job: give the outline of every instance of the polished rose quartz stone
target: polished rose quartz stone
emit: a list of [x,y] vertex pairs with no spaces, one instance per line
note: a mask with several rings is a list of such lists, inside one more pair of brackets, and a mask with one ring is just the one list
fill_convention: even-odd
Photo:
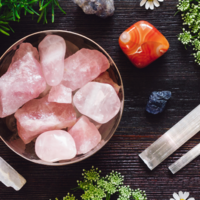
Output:
[[120,86],[111,79],[109,75],[109,72],[105,71],[107,72],[105,72],[101,74],[95,79],[94,78],[94,82],[106,83],[112,85],[115,90],[118,95],[120,88]]
[[40,99],[34,99],[30,101],[27,103],[15,113],[15,117],[17,120],[17,127],[19,136],[24,142],[26,144],[30,142],[40,134],[46,131],[57,129],[61,129],[72,126],[76,121],[76,114],[74,108],[71,104],[63,104],[51,102],[48,102],[48,95],[46,95],[46,96]]
[[49,93],[48,100],[50,102],[65,103],[72,103],[72,90],[69,88],[68,88],[61,84],[60,84],[56,86],[54,86],[52,87]]
[[139,68],[143,68],[145,67],[154,61],[165,53],[169,48],[169,44],[166,38],[151,24],[145,21],[140,21],[134,24],[122,33],[119,38],[119,44],[121,48],[126,55],[135,66]]
[[107,70],[109,67],[109,62],[105,55],[104,55],[100,52],[96,50],[85,49],[83,48],[71,56],[66,59],[65,60],[65,67],[63,79],[62,84],[69,88],[71,88],[73,91],[79,88],[80,88],[90,81],[91,81],[97,77],[103,72]]
[[36,140],[35,147],[35,151],[38,157],[42,160],[49,162],[55,162],[60,160],[64,160],[71,159],[75,157],[77,152],[74,140],[71,135],[67,132],[62,130],[51,130],[53,131],[48,131],[41,134]]
[[39,96],[39,95],[45,88],[46,83],[42,73],[41,67],[39,62],[35,59],[31,53],[27,53],[20,59],[10,65],[8,70],[0,79],[0,117],[2,118],[12,114],[17,111],[17,109],[30,100]]
[[105,123],[109,121],[119,112],[120,108],[120,100],[114,89],[111,85],[102,83],[94,82],[90,82],[77,91],[73,98],[73,102],[76,107],[80,113],[89,117],[95,121],[101,124]]
[[66,45],[65,41],[62,37],[55,35],[48,35],[40,42],[39,47],[38,45],[39,51],[40,59],[44,75],[48,85],[53,86],[54,86],[58,85],[61,81],[63,77],[64,67],[64,61],[66,50]]
[[81,116],[76,123],[69,131],[75,142],[77,150],[77,154],[84,154],[88,152],[92,149],[97,146],[97,145],[101,140],[101,135],[98,130],[94,124],[90,122],[88,118],[84,116]]

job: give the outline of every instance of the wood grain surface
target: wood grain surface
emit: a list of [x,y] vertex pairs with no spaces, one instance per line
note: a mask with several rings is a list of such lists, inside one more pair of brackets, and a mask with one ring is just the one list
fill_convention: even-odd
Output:
[[[0,35],[0,56],[11,45],[19,39],[34,32],[51,29],[55,30],[57,29],[68,30],[80,33],[92,39],[98,43],[109,53],[116,63],[123,79],[125,90],[125,104],[123,116],[120,124],[115,134],[109,142],[97,153],[88,159],[79,163],[67,166],[57,167],[51,167],[34,164],[25,160],[14,153],[0,140],[0,155],[20,173],[26,178],[27,183],[21,191],[17,192],[12,189],[6,187],[0,183],[0,200],[48,200],[56,197],[60,198],[66,195],[70,190],[76,186],[76,182],[81,176],[82,169],[88,169],[93,165],[101,169],[104,175],[112,170],[116,170],[125,175],[125,183],[133,188],[140,188],[147,191],[148,200],[167,200],[171,198],[173,192],[177,192],[181,190],[190,192],[192,197],[196,200],[200,200],[200,158],[196,159],[174,176],[168,169],[168,166],[178,159],[182,155],[197,144],[200,140],[200,135],[198,134],[185,144],[155,169],[151,172],[138,156],[141,152],[183,117],[200,103],[200,68],[193,61],[192,51],[186,51],[184,47],[177,39],[177,35],[181,30],[182,21],[180,15],[175,16],[177,0],[165,0],[160,7],[152,11],[146,11],[144,7],[139,6],[139,0],[115,0],[115,4],[116,10],[114,16],[106,19],[100,19],[99,17],[86,15],[70,0],[61,0],[60,3],[67,14],[65,15],[56,10],[55,15],[55,23],[45,25],[36,23],[36,18],[31,21],[31,16],[23,17],[20,23],[12,23],[12,27],[16,32],[9,37]],[[121,51],[118,45],[118,37],[127,27],[140,20],[145,20],[151,23],[166,36],[170,44],[170,50],[163,56],[146,68],[141,70],[134,67]],[[150,92],[160,90],[168,90],[172,91],[172,96],[165,110],[162,114],[155,116],[150,115],[145,112],[145,108]]]

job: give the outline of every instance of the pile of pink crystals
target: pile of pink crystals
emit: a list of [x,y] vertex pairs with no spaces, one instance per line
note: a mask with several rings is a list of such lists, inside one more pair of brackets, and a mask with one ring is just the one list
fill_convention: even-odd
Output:
[[71,159],[78,155],[87,153],[96,146],[101,140],[101,135],[98,129],[100,125],[106,123],[116,116],[120,109],[120,100],[118,96],[120,86],[113,82],[106,70],[110,67],[108,59],[100,51],[82,48],[70,56],[65,40],[61,37],[56,35],[48,35],[39,43],[38,50],[29,43],[22,43],[16,51],[12,59],[12,61],[7,71],[0,79],[0,117],[3,118],[13,114],[17,121],[17,128],[19,136],[26,145],[33,140],[35,141],[35,151],[38,157],[43,160],[49,162]]

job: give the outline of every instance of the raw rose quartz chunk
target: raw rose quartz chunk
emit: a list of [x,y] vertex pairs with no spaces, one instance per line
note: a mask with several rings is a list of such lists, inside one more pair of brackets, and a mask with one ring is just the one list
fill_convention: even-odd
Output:
[[17,125],[18,133],[20,137],[24,142],[26,144],[30,142],[40,134],[46,131],[57,129],[62,129],[73,125],[76,121],[76,114],[74,108],[71,104],[61,104],[50,102],[48,102],[48,95],[46,95],[46,96],[40,99],[34,99],[30,101],[27,103],[15,113],[15,117],[17,120]]
[[100,52],[96,50],[85,49],[83,48],[71,56],[66,59],[65,58],[65,63],[63,79],[62,84],[69,88],[71,88],[73,91],[79,88],[80,88],[97,77],[103,72],[107,70],[109,67],[109,62],[107,58]]
[[61,160],[71,159],[75,157],[77,152],[74,140],[71,135],[67,132],[62,130],[51,130],[53,131],[48,131],[41,134],[36,140],[35,147],[35,151],[38,157],[43,160],[49,162],[55,162]]
[[109,75],[109,72],[105,71],[107,72],[105,72],[101,74],[95,79],[94,78],[94,82],[106,83],[112,85],[115,90],[118,95],[120,88],[120,86],[111,79]]
[[50,88],[51,90],[52,86],[49,86],[46,82],[46,87],[44,91],[41,93],[40,94],[38,98],[41,98],[47,95],[48,93],[49,95]]
[[72,90],[69,88],[68,88],[61,84],[60,84],[56,86],[54,86],[52,87],[49,93],[48,100],[50,102],[65,103],[72,103]]
[[101,140],[101,135],[98,130],[93,123],[91,123],[87,117],[83,116],[82,117],[78,119],[77,123],[69,130],[69,132],[73,138],[75,142],[77,150],[77,154],[84,154],[88,152],[96,146]]
[[73,98],[73,100],[74,104],[79,111],[81,113],[89,117],[95,121],[101,124],[108,122],[110,120],[119,112],[120,108],[120,100],[114,89],[111,85],[102,83],[94,82],[89,82],[79,90],[76,93]]
[[40,59],[43,70],[44,75],[48,85],[53,86],[54,86],[58,85],[61,81],[63,77],[64,67],[64,61],[66,50],[66,45],[65,41],[62,37],[55,35],[48,35],[40,42],[39,47],[38,45],[39,51]]
[[12,114],[17,111],[17,109],[30,100],[39,96],[39,95],[45,88],[46,83],[44,78],[42,72],[40,64],[32,55],[28,53],[22,58],[10,65],[8,70],[0,79],[0,117],[2,118]]
[[33,47],[32,44],[28,43],[23,43],[18,47],[20,48],[16,50],[14,55],[12,59],[12,63],[13,63],[21,59],[27,54],[31,54],[33,58],[34,56],[34,58],[39,61],[39,54],[37,48]]

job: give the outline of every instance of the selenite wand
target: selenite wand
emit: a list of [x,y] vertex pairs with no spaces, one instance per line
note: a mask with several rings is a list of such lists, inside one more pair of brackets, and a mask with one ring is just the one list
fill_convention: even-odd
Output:
[[191,138],[198,132],[200,131],[200,105],[199,105],[170,129],[145,150],[140,154],[139,155],[140,157],[151,170],[152,170],[157,166],[186,142]]

